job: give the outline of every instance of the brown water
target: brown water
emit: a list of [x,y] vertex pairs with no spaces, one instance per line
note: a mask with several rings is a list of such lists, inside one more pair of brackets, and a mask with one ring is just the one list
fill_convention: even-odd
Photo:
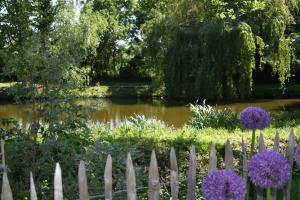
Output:
[[[117,123],[123,120],[127,117],[134,116],[135,114],[144,115],[148,117],[154,117],[164,121],[168,124],[177,127],[183,126],[188,120],[191,114],[189,108],[188,103],[174,102],[165,102],[161,100],[144,100],[122,99],[103,99],[97,100],[93,99],[83,100],[85,105],[94,105],[96,112],[91,116],[91,120],[105,122]],[[219,104],[217,107],[222,108],[228,107],[238,112],[243,109],[249,106],[259,106],[271,111],[289,110],[300,108],[300,99],[272,99],[268,100],[258,100],[246,102],[228,103]],[[0,103],[0,118],[14,118],[17,120],[21,121],[25,124],[32,121],[31,109],[31,105],[18,105],[11,103]]]

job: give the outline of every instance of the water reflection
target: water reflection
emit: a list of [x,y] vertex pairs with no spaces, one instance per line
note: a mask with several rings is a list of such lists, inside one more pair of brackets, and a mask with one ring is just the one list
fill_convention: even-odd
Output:
[[[166,122],[168,124],[176,127],[180,127],[187,122],[191,114],[189,108],[188,103],[178,102],[175,101],[171,102],[167,102],[160,100],[146,100],[124,99],[89,99],[87,100],[80,100],[79,103],[85,106],[93,106],[95,110],[90,119],[94,121],[109,122],[114,126],[127,117],[133,116],[136,114],[144,115],[148,117],[155,117]],[[300,99],[273,99],[271,100],[258,100],[246,102],[225,103],[216,105],[219,108],[229,107],[238,112],[243,109],[249,106],[260,106],[270,111],[286,110],[300,108]],[[25,125],[33,120],[31,109],[31,105],[26,104],[18,105],[8,102],[2,102],[0,105],[0,118],[14,118]]]

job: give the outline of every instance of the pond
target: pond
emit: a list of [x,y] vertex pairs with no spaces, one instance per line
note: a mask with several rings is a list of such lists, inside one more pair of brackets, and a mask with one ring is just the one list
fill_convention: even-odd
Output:
[[[93,105],[96,111],[89,120],[105,122],[109,122],[115,124],[123,120],[127,117],[134,116],[135,114],[144,115],[148,117],[154,117],[164,121],[168,124],[177,127],[183,126],[189,119],[191,115],[188,103],[172,101],[167,102],[163,100],[153,99],[155,100],[119,99],[86,99],[80,101],[87,105]],[[228,107],[238,112],[243,109],[249,106],[259,106],[271,111],[275,111],[288,110],[300,108],[300,99],[267,99],[265,100],[257,100],[245,102],[224,103],[216,105],[219,108],[223,108]],[[0,105],[0,119],[9,118],[14,118],[19,121],[22,121],[24,125],[32,121],[31,109],[31,105],[19,105],[9,102],[2,102]]]

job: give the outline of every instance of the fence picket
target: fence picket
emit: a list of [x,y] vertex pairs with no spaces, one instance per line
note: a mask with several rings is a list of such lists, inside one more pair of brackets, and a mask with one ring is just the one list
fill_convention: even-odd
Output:
[[259,148],[258,146],[259,151],[265,151],[266,149],[264,142],[264,140],[262,132],[260,132],[259,141]]
[[[274,145],[273,150],[277,152],[279,152],[279,144],[280,146],[279,142],[280,143],[279,133],[280,132],[276,131],[274,141]],[[275,189],[271,189],[271,191],[270,200],[276,200],[277,196],[277,190]]]
[[247,156],[246,145],[242,137],[242,165],[243,177],[246,183],[247,183],[247,172],[248,174],[247,170],[248,172],[247,167]]
[[127,199],[130,200],[135,200],[137,199],[136,188],[136,179],[134,170],[132,160],[130,153],[128,153],[126,165],[126,170],[127,188]]
[[105,192],[105,200],[112,200],[112,160],[111,155],[108,155],[107,159],[104,173],[104,177],[105,187],[104,186]]
[[274,145],[273,150],[279,152],[279,148],[280,144],[279,145],[280,141],[279,133],[280,132],[276,131],[274,141]]
[[210,172],[216,170],[217,170],[217,162],[216,151],[215,144],[212,144],[211,147],[210,155],[209,160],[209,167],[208,172]]
[[[266,150],[265,143],[264,145],[264,140],[262,132],[260,132],[259,141],[259,145],[258,143],[259,147],[258,145],[259,152]],[[256,187],[257,191],[257,200],[263,200],[264,194],[264,190],[262,188],[258,187]]]
[[188,183],[187,199],[190,200],[195,200],[196,198],[195,190],[196,182],[196,156],[195,147],[194,144],[191,148],[190,158],[189,163],[189,167],[187,183]]
[[89,199],[88,190],[87,182],[86,171],[85,165],[84,161],[80,161],[80,163],[78,172],[78,176],[79,194],[80,200],[87,200]]
[[35,186],[32,172],[30,172],[30,200],[37,200],[37,196]]
[[159,177],[158,166],[155,152],[153,149],[151,156],[151,158],[149,170],[148,189],[148,199],[151,200],[159,200],[160,198],[160,188]]
[[[289,137],[288,143],[286,149],[286,157],[288,160],[292,168],[293,168],[294,156],[295,142],[295,138],[293,129],[292,128]],[[284,199],[286,200],[290,200],[291,187],[292,181],[292,175],[291,173],[291,178],[287,186],[285,187],[284,192]]]
[[227,140],[225,148],[225,165],[226,169],[230,169],[233,170],[234,168],[234,159],[232,149],[232,147],[229,140]]
[[5,169],[3,173],[2,183],[2,187],[1,200],[13,200],[11,188],[9,182],[7,175],[7,173]]
[[55,173],[54,178],[54,200],[63,200],[63,190],[62,179],[62,175],[61,168],[59,163],[56,163]]
[[171,168],[170,180],[171,194],[172,200],[178,200],[179,185],[178,178],[178,167],[177,163],[176,154],[174,148],[172,147],[170,154],[170,170]]

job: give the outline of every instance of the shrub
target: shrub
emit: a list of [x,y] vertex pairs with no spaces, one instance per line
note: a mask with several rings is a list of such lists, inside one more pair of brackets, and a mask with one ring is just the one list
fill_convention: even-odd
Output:
[[232,130],[238,127],[239,123],[237,114],[230,109],[226,108],[221,110],[206,104],[205,99],[202,104],[203,105],[195,105],[191,104],[190,109],[191,107],[192,116],[188,123],[189,126],[196,129],[202,129],[210,127],[213,128],[224,128]]
[[124,128],[135,128],[140,130],[147,129],[162,129],[167,127],[165,123],[162,121],[155,118],[149,118],[143,115],[136,115],[132,117],[130,117],[122,122],[119,126],[119,128],[123,129]]

